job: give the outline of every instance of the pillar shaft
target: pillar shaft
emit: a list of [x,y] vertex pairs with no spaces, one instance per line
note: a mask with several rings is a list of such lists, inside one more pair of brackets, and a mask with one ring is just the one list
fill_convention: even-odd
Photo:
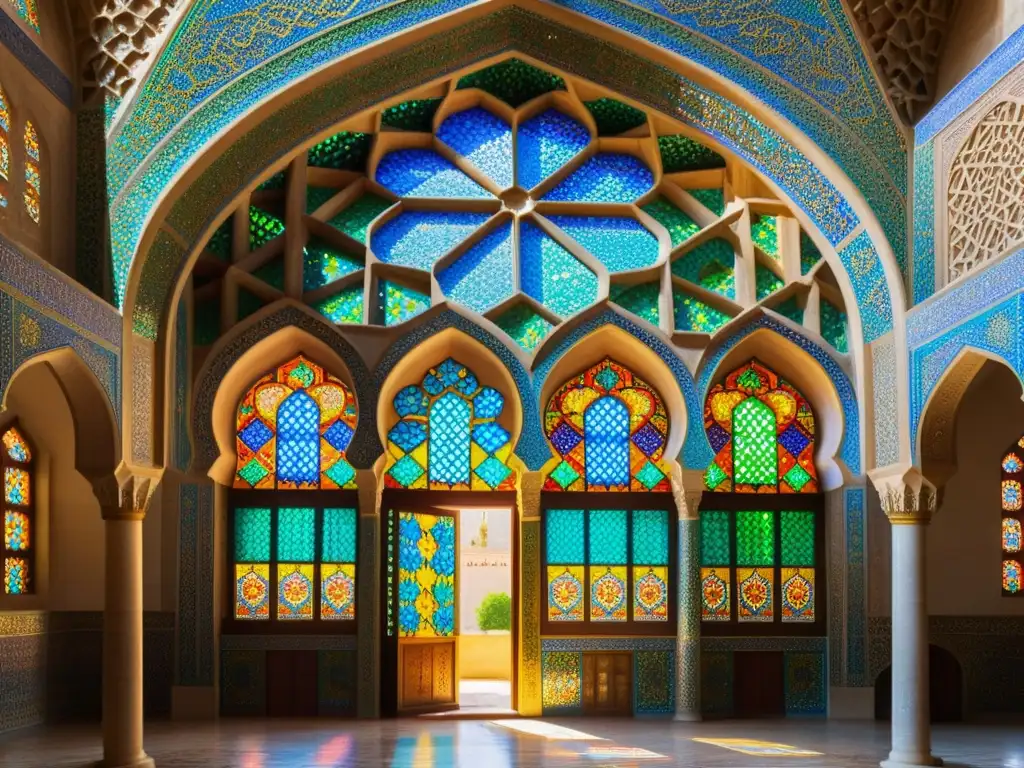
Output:
[[699,531],[699,518],[679,519],[678,570],[677,664],[676,697],[675,719],[682,721],[697,721],[701,719],[700,698],[700,668],[701,662],[700,639]]

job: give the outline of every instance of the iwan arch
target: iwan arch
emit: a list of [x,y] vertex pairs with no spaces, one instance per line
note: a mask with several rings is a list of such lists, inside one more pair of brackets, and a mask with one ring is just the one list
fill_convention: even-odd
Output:
[[[108,765],[143,765],[143,662],[152,643],[144,612],[160,610],[174,630],[166,708],[174,717],[407,715],[458,709],[486,642],[508,673],[506,709],[527,717],[624,714],[675,717],[872,717],[891,635],[892,765],[930,765],[926,529],[956,462],[956,414],[985,353],[1019,371],[1019,362],[994,350],[1008,332],[999,323],[983,338],[941,339],[914,321],[952,294],[912,307],[927,276],[907,211],[915,198],[914,130],[902,124],[841,1],[796,11],[768,2],[755,44],[739,11],[690,3],[635,7],[614,2],[437,4],[303,8],[228,13],[209,0],[187,8],[118,101],[100,91],[83,105],[80,125],[106,111],[102,168],[108,250],[81,240],[78,273],[109,305],[82,297],[90,312],[116,318],[117,340],[103,341],[83,319],[66,321],[118,359],[107,422],[120,438],[111,466],[87,472],[105,520],[104,753]],[[96,414],[68,378],[100,363],[56,333],[26,334],[19,319],[17,345],[28,373],[42,360],[64,391],[77,446]],[[482,563],[501,564],[508,622],[489,636],[463,585]],[[60,452],[30,429],[45,420],[11,366],[6,407],[12,425],[55,466]],[[940,378],[920,358],[934,340],[969,350]],[[0,610],[46,610],[49,596],[27,583]],[[55,507],[42,496],[32,510],[53,546]],[[46,319],[62,311],[14,285]],[[46,260],[53,234],[23,248]],[[30,553],[43,584],[51,558]]]

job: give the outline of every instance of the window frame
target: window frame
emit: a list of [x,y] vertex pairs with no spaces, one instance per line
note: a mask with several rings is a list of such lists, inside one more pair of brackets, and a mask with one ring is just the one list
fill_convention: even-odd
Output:
[[[542,602],[541,609],[541,635],[547,637],[571,637],[584,635],[607,636],[649,636],[674,637],[677,633],[678,615],[678,511],[672,493],[637,491],[608,492],[594,491],[567,492],[563,491],[543,491],[541,495],[540,573]],[[621,622],[593,622],[590,617],[590,562],[584,563],[584,615],[582,621],[553,621],[548,617],[547,511],[560,509],[583,509],[585,514],[591,510],[610,509],[623,509],[627,511],[627,619]],[[633,618],[634,586],[633,570],[636,566],[632,563],[632,513],[638,510],[664,510],[668,515],[668,614],[665,622],[638,621]],[[589,560],[589,525],[584,523],[584,560]]]
[[7,503],[6,494],[6,484],[2,504],[5,515],[8,510],[26,514],[29,521],[29,547],[25,550],[8,550],[5,536],[0,547],[4,564],[8,557],[25,559],[28,569],[28,582],[26,590],[20,593],[7,593],[6,588],[6,581],[4,577],[4,591],[0,596],[5,599],[15,599],[37,595],[38,575],[36,569],[36,558],[38,530],[38,517],[36,513],[37,486],[35,472],[37,455],[37,448],[27,435],[17,418],[6,425],[0,432],[0,437],[14,428],[28,447],[30,454],[29,461],[24,463],[18,462],[11,458],[0,444],[0,469],[5,474],[7,468],[17,468],[27,472],[29,487],[29,503],[25,505],[15,505]]
[[[709,621],[698,615],[702,635],[723,637],[754,636],[788,637],[825,637],[828,633],[828,555],[826,548],[826,516],[824,512],[824,493],[717,493],[705,491],[699,506],[700,514],[712,511],[724,511],[729,513],[730,589],[730,621]],[[738,616],[738,591],[736,581],[737,567],[737,560],[736,513],[740,511],[771,511],[775,516],[775,561],[772,565],[773,581],[772,596],[774,613],[772,622],[740,622]],[[782,600],[782,585],[780,575],[782,565],[781,528],[778,515],[782,511],[809,511],[814,513],[815,525],[815,566],[815,620],[811,622],[783,622],[781,610]],[[703,587],[699,569],[707,567],[724,567],[705,565],[700,555],[702,543],[699,532],[697,557],[698,563],[698,592]]]
[[[226,634],[249,635],[356,635],[358,622],[360,573],[359,546],[362,523],[357,489],[293,489],[283,490],[230,488],[228,496],[228,513],[226,544],[226,576],[225,593],[228,609],[222,620],[222,632]],[[309,620],[296,619],[284,620],[278,618],[277,571],[279,563],[277,555],[278,509],[285,507],[315,508],[314,528],[313,593],[311,599],[314,605],[312,616]],[[271,512],[269,575],[269,614],[266,620],[240,619],[235,617],[235,514],[238,508],[269,508]],[[351,620],[323,620],[320,615],[322,575],[323,512],[324,508],[351,508],[356,510],[356,574],[355,617]]]

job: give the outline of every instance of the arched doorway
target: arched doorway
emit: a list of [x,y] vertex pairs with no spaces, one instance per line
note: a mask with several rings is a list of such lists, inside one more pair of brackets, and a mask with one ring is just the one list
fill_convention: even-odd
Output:
[[[931,723],[959,722],[963,720],[963,678],[961,666],[955,657],[947,650],[935,645],[929,645],[929,702]],[[892,693],[892,670],[890,665],[877,676],[875,683],[875,720],[891,721]]]

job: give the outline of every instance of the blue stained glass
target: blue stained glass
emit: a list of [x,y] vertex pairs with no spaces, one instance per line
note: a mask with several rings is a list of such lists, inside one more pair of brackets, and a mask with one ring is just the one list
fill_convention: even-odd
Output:
[[593,565],[627,565],[627,511],[603,509],[589,511],[589,563]]
[[258,562],[270,560],[271,544],[271,510],[266,508],[236,508],[234,514],[234,558],[236,562]]
[[353,435],[353,430],[349,425],[338,419],[324,432],[323,437],[332,447],[339,451],[344,452],[347,448]]
[[798,458],[800,454],[810,441],[795,424],[792,424],[778,436],[778,442],[788,451],[792,454],[794,458]]
[[399,196],[438,198],[493,198],[490,193],[438,153],[425,149],[404,149],[392,152],[382,158],[376,170],[376,180],[383,186]]
[[352,563],[356,562],[357,540],[357,511],[353,508],[327,508],[323,510],[322,539],[322,561],[329,563]]
[[518,128],[516,153],[517,157],[517,185],[527,189],[533,188],[557,170],[588,145],[590,138],[589,133],[584,125],[552,108],[522,123]]
[[513,185],[512,138],[511,127],[500,118],[479,106],[448,116],[436,132],[438,138],[470,162],[503,189]]
[[477,418],[495,418],[500,415],[503,409],[504,399],[502,395],[496,390],[490,387],[483,387],[474,399],[474,413]]
[[560,244],[529,222],[522,222],[520,229],[520,248],[519,255],[522,291],[557,314],[566,317],[575,313],[596,301],[598,290],[598,277]]
[[315,548],[315,508],[280,508],[277,513],[278,522],[277,535],[277,557],[279,562],[289,562],[296,563],[313,561]]
[[470,483],[470,429],[471,409],[467,401],[453,392],[448,392],[440,397],[430,408],[429,419],[430,436],[429,445],[429,480],[450,485]]
[[659,245],[656,237],[638,222],[629,218],[563,216],[549,216],[550,220],[569,235],[604,264],[610,272],[616,273],[650,266],[656,262],[659,256]]
[[592,403],[584,412],[584,426],[587,486],[628,486],[630,481],[629,438],[630,420],[628,407],[616,397],[605,396]]
[[449,252],[487,221],[489,215],[481,213],[454,213],[423,211],[406,211],[387,222],[373,233],[370,242],[371,249],[380,260],[386,263],[429,270],[439,258]]
[[240,432],[239,436],[244,443],[248,447],[254,452],[258,452],[273,436],[272,430],[264,424],[259,418],[255,419]]
[[478,381],[473,373],[460,363],[449,357],[445,361],[424,376],[423,386],[431,395],[438,396],[445,388],[453,388],[464,395],[470,396],[477,391]]
[[488,234],[438,275],[438,283],[446,296],[479,313],[483,313],[510,297],[515,290],[513,268],[512,233],[511,223],[506,223]]
[[401,418],[410,415],[415,415],[426,416],[428,407],[428,398],[421,388],[416,386],[410,385],[399,391],[395,398],[393,403],[397,413]]
[[388,439],[400,448],[407,453],[411,451],[423,443],[427,439],[426,427],[421,421],[401,420],[393,427],[388,434]]
[[474,428],[472,432],[472,438],[486,453],[492,454],[508,442],[510,436],[508,432],[495,422],[487,422]]
[[632,524],[633,531],[632,544],[632,564],[637,565],[669,565],[669,527],[668,512],[664,510],[634,510]]
[[548,509],[544,511],[546,550],[546,560],[548,564],[581,565],[585,563],[583,527],[584,523],[584,510],[575,510]]
[[288,396],[279,407],[277,417],[278,424],[277,451],[277,482],[301,484],[316,484],[319,479],[320,447],[319,423],[320,413],[316,402],[304,391],[300,390]]
[[508,477],[512,470],[499,460],[493,457],[489,457],[478,466],[475,472],[489,487],[495,488]]
[[579,202],[631,203],[649,190],[654,182],[653,174],[642,161],[632,155],[611,153],[599,153],[590,159],[543,197],[543,200]]

